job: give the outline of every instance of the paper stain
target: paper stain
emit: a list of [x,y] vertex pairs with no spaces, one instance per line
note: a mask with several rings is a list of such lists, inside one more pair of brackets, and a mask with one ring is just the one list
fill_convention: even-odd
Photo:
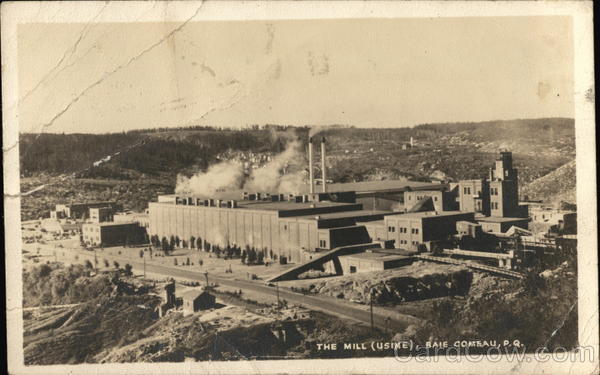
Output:
[[549,83],[540,81],[538,84],[537,91],[537,96],[542,100],[543,100],[547,97],[550,92],[552,87]]
[[329,60],[328,56],[324,54],[316,55],[312,52],[308,52],[307,61],[310,72],[312,76],[317,76],[328,75],[330,67],[329,64]]

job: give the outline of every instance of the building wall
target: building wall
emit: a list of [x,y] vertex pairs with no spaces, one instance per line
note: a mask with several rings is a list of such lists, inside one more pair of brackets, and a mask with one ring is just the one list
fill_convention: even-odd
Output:
[[422,200],[428,198],[426,197],[431,197],[436,211],[444,211],[443,200],[443,191],[405,191],[404,194],[404,201],[406,210],[410,210],[413,206]]
[[386,217],[384,220],[385,225],[384,226],[387,235],[385,239],[388,240],[395,240],[395,247],[410,250],[416,250],[419,244],[423,242],[423,228],[421,218],[402,215],[392,215]]
[[522,213],[518,205],[518,187],[516,181],[512,180],[504,180],[500,181],[490,181],[490,216],[503,217],[519,217]]
[[149,202],[149,235],[159,235],[159,238],[175,236],[187,241],[193,236],[213,245],[226,246],[227,244],[239,246],[243,248],[247,246],[260,250],[273,251],[278,257],[284,256],[290,261],[299,261],[301,250],[315,250],[319,243],[317,229],[318,221],[298,218],[292,216],[279,218],[277,211],[186,205],[176,205],[167,203]]
[[470,212],[458,212],[453,215],[422,215],[424,216],[402,215],[403,214],[386,216],[384,220],[388,240],[395,240],[396,247],[408,250],[417,250],[420,244],[431,241],[443,240],[450,235],[456,234],[456,223],[459,221],[474,221],[474,213]]
[[483,232],[487,232],[504,233],[509,230],[513,226],[515,226],[524,229],[528,229],[528,219],[514,219],[516,220],[506,221],[493,222],[487,221],[480,221],[481,227]]
[[113,217],[113,210],[109,207],[103,207],[101,208],[90,208],[89,211],[89,217],[91,221],[95,223],[106,222],[112,221]]
[[458,183],[458,198],[460,211],[469,212],[478,212],[487,216],[490,214],[489,185],[487,181],[483,179],[479,179],[475,180],[463,180]]
[[361,225],[345,227],[338,228],[324,229],[319,230],[319,248],[328,250],[343,246],[346,246],[371,242],[371,238],[365,226]]
[[384,265],[383,261],[371,259],[363,259],[355,257],[349,256],[339,256],[340,263],[342,267],[343,273],[345,275],[353,273],[361,273],[366,272],[379,271],[384,270]]
[[109,225],[107,226],[95,223],[87,223],[82,226],[82,234],[84,242],[97,246],[99,245],[108,247],[113,246],[132,245],[142,243],[144,242],[144,233],[137,223],[117,225]]

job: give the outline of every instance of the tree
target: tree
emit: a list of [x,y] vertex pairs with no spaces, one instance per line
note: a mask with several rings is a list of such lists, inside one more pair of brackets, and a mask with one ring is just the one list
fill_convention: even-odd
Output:
[[263,252],[259,252],[257,255],[257,262],[258,264],[262,264],[264,260],[264,256]]
[[115,261],[114,260],[113,264],[116,269],[119,269],[120,267],[120,266],[119,262]]
[[140,258],[143,258],[144,256],[144,251],[142,250],[140,250],[139,254]]
[[196,248],[199,250],[203,249],[202,248],[202,240],[199,236],[196,240]]
[[164,253],[166,254],[168,252],[169,248],[169,243],[166,237],[163,237],[162,240],[161,246]]
[[180,247],[181,241],[179,237],[177,235],[175,238],[175,245],[178,247]]
[[192,249],[196,247],[196,240],[194,236],[191,236],[189,241],[190,247],[191,249],[192,247]]
[[127,276],[131,276],[132,274],[132,266],[128,263],[124,266],[125,272],[125,273]]
[[184,248],[188,248],[188,244],[186,240],[182,240],[182,247]]
[[93,265],[91,261],[87,260],[85,262],[85,267],[91,269],[93,268]]
[[173,249],[175,247],[176,241],[174,236],[172,234],[170,237],[169,245],[169,249]]
[[189,266],[190,264],[190,260],[189,256],[186,260],[186,265]]
[[247,254],[246,250],[243,250],[241,253],[241,263],[244,264],[246,262]]
[[253,264],[256,262],[257,256],[256,250],[253,248],[251,248],[248,254],[248,259],[247,263],[249,264]]
[[106,259],[103,260],[105,268],[108,268],[109,266],[110,265],[108,260]]
[[174,265],[177,266],[178,264],[177,258],[174,258]]

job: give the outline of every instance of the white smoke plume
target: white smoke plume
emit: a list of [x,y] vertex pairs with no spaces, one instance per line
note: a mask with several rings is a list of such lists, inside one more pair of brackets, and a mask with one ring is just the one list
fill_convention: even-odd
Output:
[[253,171],[251,176],[243,186],[246,191],[287,193],[298,194],[305,183],[306,178],[304,169],[305,161],[301,143],[298,139],[293,139],[287,143],[286,148],[283,152],[277,155],[270,161],[262,167]]
[[177,175],[177,181],[175,193],[190,194],[203,197],[211,197],[222,191],[238,188],[242,186],[244,179],[244,174],[242,165],[237,162],[227,161],[213,165],[205,172],[200,172],[188,178],[182,175]]
[[255,192],[263,192],[289,194],[298,194],[302,192],[306,183],[307,175],[305,169],[306,161],[301,142],[289,132],[284,132],[284,134],[278,133],[277,136],[287,141],[285,150],[279,154],[275,155],[270,161],[260,168],[252,170],[250,175],[245,177],[243,167],[239,162],[226,161],[213,165],[205,172],[200,172],[190,177],[178,175],[175,192],[179,194],[189,194],[209,198],[218,198],[226,196],[228,191],[234,191],[243,187],[244,191]]

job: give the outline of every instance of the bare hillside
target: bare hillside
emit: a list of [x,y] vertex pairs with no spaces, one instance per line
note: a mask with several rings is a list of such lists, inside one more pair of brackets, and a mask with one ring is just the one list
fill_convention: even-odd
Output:
[[541,177],[531,182],[522,189],[522,196],[527,195],[530,199],[541,200],[554,203],[566,202],[576,204],[576,164],[574,159],[548,174]]

